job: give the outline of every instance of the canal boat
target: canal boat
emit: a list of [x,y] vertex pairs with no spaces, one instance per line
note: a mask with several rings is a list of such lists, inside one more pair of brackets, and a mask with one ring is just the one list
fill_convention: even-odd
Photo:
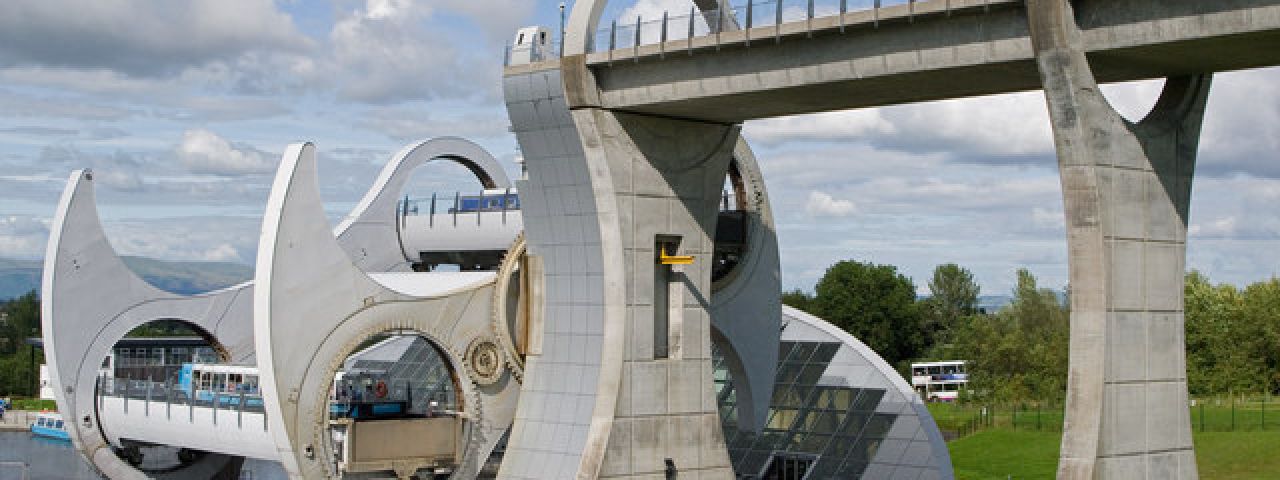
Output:
[[30,430],[33,435],[49,438],[70,441],[70,438],[65,428],[63,418],[59,413],[53,412],[40,412],[37,416],[36,421],[30,426]]

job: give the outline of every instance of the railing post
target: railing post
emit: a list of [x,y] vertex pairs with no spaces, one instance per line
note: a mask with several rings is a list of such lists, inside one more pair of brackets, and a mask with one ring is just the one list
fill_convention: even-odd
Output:
[[239,395],[239,400],[237,414],[237,427],[242,429],[242,417],[246,399],[245,395],[242,391]]
[[878,28],[879,26],[880,12],[881,4],[881,0],[874,0],[873,5],[873,27]]
[[812,38],[812,20],[814,16],[814,0],[808,0],[807,4],[806,19],[806,35],[808,38]]
[[617,20],[615,19],[611,22],[608,61],[609,65],[611,66],[613,59],[614,54],[613,52],[616,47],[616,38]]
[[845,33],[845,15],[847,12],[847,0],[840,0],[839,23],[839,30],[841,34]]
[[197,383],[196,375],[193,370],[190,381],[187,402],[189,409],[189,423],[194,423],[194,405],[196,402],[196,381]]
[[145,396],[144,411],[144,417],[149,417],[149,406],[151,402],[152,396],[152,388],[154,384],[150,375],[148,378],[146,392]]
[[709,27],[713,28],[714,30],[716,52],[720,50],[721,40],[721,31],[723,30],[724,8],[724,0],[717,0],[717,8],[715,25],[712,27],[709,23]]
[[482,189],[479,196],[478,203],[478,207],[476,212],[477,216],[477,226],[481,225],[482,214],[484,210],[485,204],[484,190]]
[[128,373],[125,378],[125,392],[122,396],[123,404],[123,410],[126,415],[128,413],[129,401],[129,392],[131,377]]
[[775,7],[775,44],[780,43],[780,31],[782,23],[782,6],[783,0],[776,0]]
[[218,406],[220,402],[220,392],[214,392],[212,398],[212,421],[214,425],[217,425],[217,416]]
[[[660,38],[660,58],[665,59],[665,47],[668,37],[668,30],[669,12],[664,10],[663,14]],[[506,199],[504,196],[504,206]]]
[[453,226],[456,227],[457,225],[457,219],[460,207],[460,192],[455,192],[455,200],[452,214]]
[[507,187],[504,193],[502,201],[502,222],[505,226],[506,222],[507,212],[509,208],[509,204],[511,192],[511,188]]
[[635,27],[633,47],[633,62],[638,62],[639,58],[638,53],[638,48],[640,44],[641,40],[641,33],[642,23],[641,16],[637,15]]
[[951,0],[946,0],[945,5],[945,12],[947,17],[951,17]]
[[745,27],[743,30],[745,42],[745,46],[749,47],[751,38],[750,31],[753,25],[753,10],[754,0],[748,0],[746,7],[746,18]]
[[172,386],[169,382],[168,378],[166,378],[165,388],[166,392],[166,420],[171,420],[171,410],[173,395],[173,390]]
[[695,7],[691,6],[689,11],[688,20],[688,33],[686,39],[687,46],[686,47],[687,55],[692,56],[692,43],[695,31],[695,21],[694,17],[695,13]]
[[437,194],[433,192],[430,203],[429,216],[429,227],[434,227],[434,216],[436,212],[436,200]]
[[916,0],[908,0],[908,23],[914,23],[914,9]]

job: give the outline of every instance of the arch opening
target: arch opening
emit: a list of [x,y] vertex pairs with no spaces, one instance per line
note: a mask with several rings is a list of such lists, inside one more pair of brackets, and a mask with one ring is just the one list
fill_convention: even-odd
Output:
[[[226,458],[236,469],[243,459],[154,441],[146,438],[132,438],[133,432],[124,428],[141,408],[146,416],[153,409],[163,409],[169,417],[175,406],[190,407],[219,405],[225,408],[232,403],[252,403],[261,411],[261,398],[258,394],[256,365],[240,366],[243,371],[215,376],[207,371],[228,367],[229,353],[210,332],[184,319],[162,318],[144,323],[132,329],[114,344],[99,366],[95,390],[95,414],[100,434],[109,441],[115,454],[130,465],[147,474],[159,475],[177,472],[211,457]],[[257,398],[257,402],[244,402],[245,396]],[[120,414],[121,420],[105,418]]]
[[453,472],[459,465],[465,453],[469,416],[458,370],[445,350],[429,337],[415,330],[392,330],[370,336],[359,343],[341,359],[332,375],[328,390],[326,427],[328,445],[333,467],[339,475],[393,473],[427,478]]
[[502,254],[510,245],[510,236],[485,234],[518,229],[519,198],[514,188],[501,187],[478,163],[457,155],[444,155],[432,159],[414,168],[408,180],[398,193],[396,211],[397,225],[401,246],[412,271],[467,271],[492,270],[502,261]]
[[1160,97],[1166,83],[1165,79],[1146,80],[1099,85],[1100,90],[1103,96],[1115,112],[1130,123],[1139,123],[1152,112]]
[[714,247],[712,269],[712,291],[718,290],[730,281],[749,245],[748,235],[751,210],[747,191],[739,165],[738,159],[734,158],[726,174],[721,196],[714,238]]

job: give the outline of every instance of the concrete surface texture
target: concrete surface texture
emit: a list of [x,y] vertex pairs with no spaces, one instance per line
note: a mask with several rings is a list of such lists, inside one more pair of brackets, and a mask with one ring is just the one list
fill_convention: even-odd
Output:
[[1071,346],[1066,419],[1058,477],[1065,479],[1112,478],[1197,478],[1187,405],[1183,303],[1183,281],[1188,207],[1201,125],[1210,84],[1210,74],[1169,78],[1153,111],[1139,123],[1130,123],[1113,110],[1098,89],[1071,6],[1058,0],[1028,1],[1031,28],[1057,146],[1067,224],[1071,294]]
[[[852,8],[841,23],[839,15],[783,23],[778,43],[773,25],[678,40],[632,48],[629,42],[610,52],[605,45],[587,46],[600,23],[597,15],[591,24],[570,22],[565,56],[591,52],[583,58],[597,80],[599,104],[608,108],[648,114],[731,123],[757,118],[1041,89],[1027,21],[1028,4],[1022,0],[933,0],[884,7],[877,11]],[[1099,81],[1108,82],[1175,76],[1207,71],[1224,71],[1280,64],[1280,3],[1273,0],[1114,0],[1110,1],[1075,1],[1083,44]],[[574,37],[580,28],[586,37]]]

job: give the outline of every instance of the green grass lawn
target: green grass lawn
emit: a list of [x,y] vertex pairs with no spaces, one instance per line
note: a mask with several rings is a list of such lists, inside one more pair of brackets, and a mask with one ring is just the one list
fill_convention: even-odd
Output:
[[[986,431],[949,443],[950,451],[957,478],[962,480],[997,479],[1046,479],[1054,477],[1061,433],[1055,432],[1016,431],[1001,428]],[[1194,434],[1198,467],[1201,478],[1216,480],[1273,479],[1280,478],[1280,431],[1210,432]]]

